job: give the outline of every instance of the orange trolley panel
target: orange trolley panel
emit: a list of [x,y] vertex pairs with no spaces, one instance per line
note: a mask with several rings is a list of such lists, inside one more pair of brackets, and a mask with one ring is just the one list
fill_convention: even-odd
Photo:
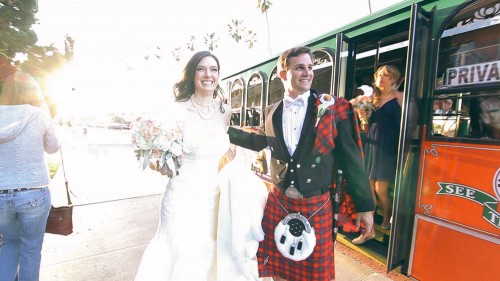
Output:
[[419,280],[451,280],[458,281],[462,280],[466,281],[475,280],[498,280],[500,273],[500,266],[498,266],[498,261],[500,257],[500,245],[480,238],[445,227],[439,224],[439,221],[427,221],[423,219],[418,219],[416,226],[417,234],[414,240],[414,251],[411,276]]
[[415,210],[416,216],[410,265],[410,275],[420,280],[497,280],[500,275],[500,267],[496,265],[500,257],[500,216],[499,212],[500,188],[500,150],[498,146],[455,143],[444,143],[425,141],[422,144],[421,158]]
[[500,218],[498,201],[500,200],[500,147],[463,144],[437,143],[423,142],[418,189],[416,200],[416,213],[443,220],[496,238],[500,238]]

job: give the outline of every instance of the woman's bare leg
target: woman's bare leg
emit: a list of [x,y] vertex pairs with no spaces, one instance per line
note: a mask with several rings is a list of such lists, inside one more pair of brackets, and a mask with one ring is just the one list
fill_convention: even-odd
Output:
[[375,184],[375,190],[381,203],[383,210],[383,224],[388,226],[390,224],[391,210],[391,206],[389,192],[389,182],[387,181],[376,181]]
[[[373,199],[374,205],[375,203],[375,210],[376,209],[377,197],[376,192],[376,181],[374,180],[370,180],[370,185],[372,193]],[[371,230],[365,233],[365,235],[370,236],[374,235],[375,233],[375,227],[373,226]],[[375,215],[375,212],[376,210],[374,212]]]

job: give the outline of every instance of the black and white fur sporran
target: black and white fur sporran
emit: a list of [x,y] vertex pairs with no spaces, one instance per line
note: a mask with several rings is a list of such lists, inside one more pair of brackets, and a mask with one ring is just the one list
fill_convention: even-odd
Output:
[[274,235],[276,244],[279,251],[283,256],[295,261],[299,261],[304,260],[311,255],[316,244],[316,237],[314,228],[310,224],[307,218],[306,218],[299,213],[293,213],[288,215],[282,220],[278,224],[275,229]]

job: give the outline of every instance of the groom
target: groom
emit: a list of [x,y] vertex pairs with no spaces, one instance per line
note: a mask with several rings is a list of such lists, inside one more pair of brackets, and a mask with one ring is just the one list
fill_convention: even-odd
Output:
[[[260,243],[257,256],[259,264],[259,277],[273,277],[277,280],[299,281],[303,280],[316,281],[333,280],[335,277],[332,203],[329,194],[329,188],[334,183],[335,167],[340,166],[348,183],[348,192],[354,201],[357,211],[357,228],[362,221],[366,230],[372,229],[374,204],[368,179],[364,169],[358,127],[352,107],[345,99],[322,94],[311,88],[314,75],[313,70],[313,56],[309,47],[297,47],[285,51],[278,59],[278,73],[285,87],[284,99],[266,108],[264,115],[264,121],[258,133],[251,133],[230,127],[228,133],[232,143],[258,152],[269,145],[271,152],[271,170],[272,186],[265,209],[262,225],[265,233],[265,239]],[[307,231],[309,224],[313,229],[314,242],[309,240],[311,231]],[[277,228],[285,217],[289,224]]]

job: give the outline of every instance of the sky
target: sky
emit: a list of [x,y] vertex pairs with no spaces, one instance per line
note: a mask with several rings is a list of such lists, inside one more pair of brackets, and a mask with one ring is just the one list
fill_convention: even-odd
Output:
[[[59,103],[60,113],[82,115],[92,110],[101,112],[134,111],[140,112],[156,107],[169,100],[173,83],[180,79],[185,62],[194,53],[184,48],[192,35],[197,38],[197,51],[205,49],[202,40],[206,34],[215,32],[219,40],[219,46],[214,52],[221,62],[221,78],[242,67],[257,63],[293,46],[299,45],[334,29],[368,15],[370,11],[367,0],[273,0],[267,14],[271,42],[269,50],[266,16],[258,9],[257,0],[39,0],[38,24],[34,27],[41,45],[52,44],[64,51],[64,35],[68,33],[75,41],[74,60],[58,73],[54,74],[49,91]],[[243,20],[243,25],[257,34],[257,41],[251,50],[243,44],[237,44],[228,34],[228,25],[232,19]],[[400,2],[400,0],[371,0],[371,10],[375,12]],[[183,50],[180,63],[173,60],[171,52],[177,46]],[[156,59],[155,54],[161,55],[161,59]],[[148,54],[151,59],[144,59]]]

